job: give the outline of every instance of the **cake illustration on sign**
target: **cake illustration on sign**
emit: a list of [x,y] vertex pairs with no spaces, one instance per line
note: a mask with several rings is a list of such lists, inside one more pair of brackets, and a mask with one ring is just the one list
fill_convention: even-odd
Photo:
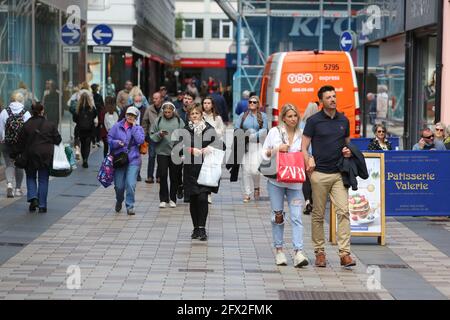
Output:
[[349,210],[351,218],[354,222],[365,223],[371,223],[374,219],[373,215],[371,215],[371,209],[368,201],[364,195],[354,194],[349,197]]

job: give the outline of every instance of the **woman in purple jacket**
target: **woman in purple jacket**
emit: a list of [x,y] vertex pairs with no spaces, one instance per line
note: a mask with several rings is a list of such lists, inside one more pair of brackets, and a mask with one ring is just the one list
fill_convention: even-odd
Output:
[[128,164],[122,167],[115,169],[114,178],[116,197],[116,201],[115,210],[117,213],[121,211],[124,199],[125,189],[126,191],[126,206],[128,215],[135,215],[134,205],[135,201],[135,191],[139,170],[141,166],[141,156],[139,151],[139,147],[145,140],[144,130],[136,121],[140,111],[135,107],[128,107],[125,118],[114,125],[108,133],[108,141],[112,155],[115,156],[122,152],[128,153]]

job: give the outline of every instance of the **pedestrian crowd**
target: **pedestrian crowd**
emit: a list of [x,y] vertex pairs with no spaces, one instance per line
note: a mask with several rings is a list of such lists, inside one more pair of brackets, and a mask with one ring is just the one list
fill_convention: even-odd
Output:
[[[324,224],[326,202],[329,196],[336,209],[338,229],[338,252],[342,266],[350,267],[356,264],[351,255],[348,199],[349,177],[339,164],[348,160],[359,161],[360,168],[365,168],[364,157],[350,141],[350,124],[346,116],[338,111],[336,91],[332,86],[323,86],[317,94],[318,101],[310,103],[302,116],[294,104],[286,104],[280,107],[279,125],[269,129],[268,119],[258,95],[245,90],[235,110],[238,117],[234,122],[234,137],[228,159],[224,158],[226,129],[231,123],[231,107],[226,94],[222,95],[219,87],[212,78],[198,86],[194,79],[188,83],[185,91],[178,91],[175,100],[169,98],[166,87],[161,87],[148,100],[140,89],[128,80],[123,89],[115,95],[115,86],[108,80],[108,94],[104,101],[98,85],[80,84],[67,103],[75,124],[74,135],[75,155],[81,159],[83,168],[88,168],[91,149],[102,144],[104,160],[99,173],[109,177],[109,185],[114,185],[115,197],[115,211],[120,214],[124,205],[128,215],[135,215],[135,196],[137,182],[142,180],[141,171],[143,155],[148,157],[145,179],[146,184],[159,183],[159,209],[176,208],[179,201],[188,202],[193,226],[191,238],[207,242],[207,219],[210,205],[213,201],[212,194],[219,193],[222,162],[230,172],[230,181],[236,182],[241,171],[243,204],[261,199],[261,179],[265,177],[270,204],[273,243],[276,265],[286,265],[284,233],[285,221],[289,219],[292,230],[293,263],[296,268],[306,266],[310,263],[304,252],[304,242],[302,214],[312,215],[312,238],[316,267],[326,267]],[[49,120],[45,103],[33,102],[27,111],[25,95],[18,89],[12,96],[11,102],[0,114],[0,139],[6,165],[7,197],[22,196],[22,181],[26,173],[27,197],[30,212],[46,213],[49,178],[52,174],[55,151],[62,141],[55,122]],[[450,148],[450,128],[439,122],[433,130],[425,127],[421,132],[421,138],[412,150],[443,150]],[[381,124],[373,124],[374,137],[368,146],[369,150],[392,150],[385,126]],[[362,169],[358,174],[363,179],[367,173]],[[286,199],[289,215],[284,210]],[[18,166],[23,159],[26,164]]]

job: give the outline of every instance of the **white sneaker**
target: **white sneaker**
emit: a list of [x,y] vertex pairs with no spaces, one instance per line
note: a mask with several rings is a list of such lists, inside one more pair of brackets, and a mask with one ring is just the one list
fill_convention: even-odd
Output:
[[276,255],[276,264],[279,266],[286,266],[287,264],[287,260],[285,254],[281,251],[279,251]]
[[170,208],[176,208],[176,203],[172,201],[170,201],[169,204]]
[[208,196],[208,203],[211,204],[212,204],[212,197],[210,193]]
[[159,208],[166,208],[166,202],[161,202],[159,206]]
[[24,196],[23,195],[23,193],[21,189],[19,188],[18,187],[15,191],[15,196],[20,197]]
[[302,253],[301,251],[297,251],[297,252],[294,257],[294,267],[299,268],[304,267],[302,266],[307,266],[309,263],[307,259]]
[[7,198],[14,198],[13,188],[12,183],[8,183],[7,186]]

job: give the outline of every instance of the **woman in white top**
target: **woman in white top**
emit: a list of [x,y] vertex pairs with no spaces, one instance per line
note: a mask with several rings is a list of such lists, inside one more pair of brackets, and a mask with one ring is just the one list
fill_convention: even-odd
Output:
[[209,96],[204,99],[202,103],[204,112],[203,111],[203,116],[206,122],[207,122],[215,129],[217,134],[220,139],[222,138],[225,130],[225,127],[222,118],[218,115],[216,107],[214,101],[212,97]]
[[[308,265],[308,261],[302,253],[303,247],[303,226],[301,216],[303,201],[301,183],[281,183],[274,179],[269,178],[267,185],[271,206],[272,214],[272,231],[274,243],[276,250],[276,265],[287,265],[287,260],[283,250],[283,242],[285,212],[283,211],[284,205],[284,198],[287,198],[289,209],[292,228],[292,239],[294,250],[294,267],[302,267]],[[262,159],[274,161],[278,152],[300,152],[302,134],[299,127],[300,115],[295,106],[287,104],[283,106],[280,116],[280,125],[271,129],[264,143],[262,151]]]
[[[225,130],[225,126],[222,119],[218,114],[213,98],[208,96],[202,101],[203,111],[203,116],[204,120],[212,126],[215,130],[217,135],[217,139],[222,139]],[[208,195],[208,203],[212,205],[212,198],[210,192]]]

